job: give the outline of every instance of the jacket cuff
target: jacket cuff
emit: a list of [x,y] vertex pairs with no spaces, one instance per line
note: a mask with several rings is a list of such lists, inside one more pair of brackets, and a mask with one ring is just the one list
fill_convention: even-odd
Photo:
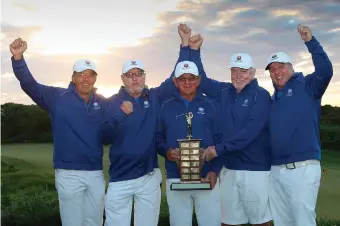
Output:
[[306,42],[305,41],[305,45],[307,46],[309,52],[312,53],[320,44],[313,35],[312,38],[310,41]]
[[27,66],[26,62],[25,61],[23,56],[22,59],[18,60],[15,60],[13,56],[12,55],[11,59],[13,68],[14,67],[20,67]]

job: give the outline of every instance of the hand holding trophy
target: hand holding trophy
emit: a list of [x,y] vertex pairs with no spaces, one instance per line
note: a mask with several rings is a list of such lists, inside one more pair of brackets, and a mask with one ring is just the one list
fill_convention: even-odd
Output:
[[175,149],[179,152],[179,159],[176,161],[180,172],[180,183],[172,183],[170,189],[173,190],[208,190],[212,189],[210,182],[201,180],[201,174],[204,161],[201,157],[204,150],[200,146],[202,139],[192,139],[192,122],[193,114],[194,113],[190,112],[185,114],[186,119],[187,123],[187,135],[186,139],[181,139],[177,140],[179,144],[179,148]]

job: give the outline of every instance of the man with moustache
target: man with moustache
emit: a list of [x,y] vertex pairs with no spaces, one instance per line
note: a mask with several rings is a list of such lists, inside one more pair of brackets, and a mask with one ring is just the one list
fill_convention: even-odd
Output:
[[[68,89],[43,85],[38,83],[33,77],[27,66],[23,55],[27,48],[27,43],[20,38],[12,42],[10,46],[12,65],[15,76],[20,82],[21,87],[26,94],[38,105],[50,114],[53,131],[54,147],[53,157],[55,172],[55,184],[58,195],[61,220],[63,226],[97,226],[102,224],[104,207],[105,184],[102,161],[103,155],[103,149],[101,141],[100,126],[103,121],[108,120],[109,116],[105,110],[105,98],[97,93],[94,87],[97,77],[97,70],[95,65],[92,61],[85,59],[81,59],[76,62],[73,67],[72,81],[69,84]],[[126,114],[130,114],[132,110],[129,106],[130,104],[125,102],[116,109],[112,109],[111,114],[110,124],[114,127],[125,119]]]
[[203,156],[205,160],[210,161],[218,156],[225,159],[226,164],[221,173],[220,178],[221,204],[221,220],[223,226],[246,224],[269,226],[272,219],[269,204],[269,192],[270,152],[268,123],[271,100],[268,91],[258,85],[257,79],[255,77],[256,70],[252,57],[247,53],[237,53],[231,56],[229,68],[231,72],[231,77],[232,83],[222,82],[207,78],[201,60],[200,51],[195,50],[191,50],[191,58],[197,63],[200,73],[202,75],[201,88],[207,96],[215,98],[221,105],[220,123],[222,128],[223,136],[221,143],[207,148]]
[[[135,225],[146,226],[156,226],[158,222],[160,207],[161,194],[160,185],[162,178],[161,172],[158,166],[155,138],[156,128],[160,105],[163,98],[171,94],[175,89],[172,79],[169,78],[158,87],[150,89],[146,88],[145,83],[146,75],[145,68],[142,62],[137,60],[129,60],[123,64],[121,77],[123,84],[118,94],[112,97],[111,102],[111,106],[118,106],[124,101],[130,101],[133,105],[134,112],[129,116],[125,122],[119,125],[117,130],[112,135],[112,139],[109,156],[110,160],[110,181],[105,201],[105,207],[106,217],[105,226],[112,226],[116,225],[125,226],[130,226],[132,206],[134,205],[134,217]],[[189,58],[190,49],[187,43],[182,43],[179,57],[177,62],[182,61]],[[183,24],[178,25],[178,31],[182,38],[189,39],[191,32],[190,28]],[[108,129],[107,134],[112,132]]]
[[272,166],[270,180],[270,197],[272,213],[275,226],[284,226],[288,225],[303,226],[316,226],[316,218],[315,209],[321,176],[321,169],[320,165],[321,153],[319,131],[321,100],[333,75],[333,71],[332,64],[320,44],[312,34],[311,29],[307,26],[298,25],[297,30],[311,55],[315,69],[314,72],[305,76],[300,72],[295,72],[290,58],[285,52],[278,52],[269,56],[266,68],[269,72],[272,80],[275,91],[272,99],[272,105],[270,115],[270,125]]

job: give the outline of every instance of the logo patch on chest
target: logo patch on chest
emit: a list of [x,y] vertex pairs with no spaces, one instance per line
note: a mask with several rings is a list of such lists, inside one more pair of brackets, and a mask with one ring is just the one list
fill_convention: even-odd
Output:
[[98,103],[96,102],[94,102],[93,105],[93,109],[98,110],[100,109],[100,107]]
[[244,107],[248,107],[249,105],[248,101],[249,103],[248,99],[245,99],[245,100],[242,105]]
[[199,107],[197,113],[198,114],[202,115],[206,114],[204,108],[203,107]]
[[292,96],[293,94],[293,93],[292,89],[288,89],[286,97],[287,96]]
[[144,108],[149,108],[150,106],[150,104],[148,100],[145,100],[143,103]]

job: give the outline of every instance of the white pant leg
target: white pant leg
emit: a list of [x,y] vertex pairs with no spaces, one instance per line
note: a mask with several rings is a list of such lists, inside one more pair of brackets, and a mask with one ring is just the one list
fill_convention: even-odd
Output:
[[195,210],[198,223],[199,226],[220,226],[221,224],[221,204],[220,199],[221,201],[220,192],[220,187],[219,180],[217,180],[217,182],[213,190],[200,190],[194,191],[194,198]]
[[241,198],[243,203],[244,210],[250,224],[262,224],[271,221],[272,219],[269,202],[269,179],[270,171],[242,171],[244,170],[236,172],[242,175],[244,179],[244,185],[240,187]]
[[86,185],[86,181],[84,178],[84,171],[58,169],[55,170],[55,180],[56,188],[58,193],[60,213],[62,224],[62,226],[83,226],[83,204],[85,196]]
[[281,172],[286,170],[278,167],[272,166],[270,176],[270,180],[269,193],[271,212],[276,226],[282,226],[293,225],[292,214],[290,206],[291,193],[290,195],[286,185],[285,187],[283,183],[281,183]]
[[170,190],[171,183],[175,183],[180,182],[180,179],[167,179],[166,184],[166,191],[167,201],[169,209],[169,213],[170,225],[173,226],[192,226],[193,206],[193,191],[187,190],[189,191],[180,191]]
[[160,184],[162,180],[162,175],[160,169],[156,169],[151,173],[147,174],[139,179],[139,183],[134,198],[134,226],[157,226],[159,218],[161,197],[161,191]]
[[137,179],[132,180],[123,181],[115,182],[110,182],[107,191],[105,198],[105,226],[117,226],[115,225],[124,226],[131,226],[131,216],[132,210],[133,196],[135,189],[135,184]]
[[87,189],[85,193],[85,198],[83,206],[84,212],[84,222],[83,226],[101,226],[103,223],[104,200],[105,194],[105,181],[103,171],[91,171],[87,172],[87,178],[86,176],[87,184]]
[[[292,222],[294,226],[316,226],[316,218],[315,209],[320,182],[321,176],[321,169],[320,164],[316,165],[308,165],[291,170],[284,168],[272,167],[272,171],[276,173],[273,175],[277,181],[278,180],[285,189],[288,195],[289,207],[291,213],[289,222]],[[274,219],[274,224],[280,226],[280,221],[275,222],[275,219],[279,219],[283,216],[276,216]],[[276,197],[274,200],[275,202],[284,201]],[[276,213],[280,215],[280,211]]]
[[225,224],[236,225],[248,223],[248,219],[244,210],[239,189],[237,174],[236,170],[230,170],[223,168],[220,175],[220,182],[221,204],[221,222]]

